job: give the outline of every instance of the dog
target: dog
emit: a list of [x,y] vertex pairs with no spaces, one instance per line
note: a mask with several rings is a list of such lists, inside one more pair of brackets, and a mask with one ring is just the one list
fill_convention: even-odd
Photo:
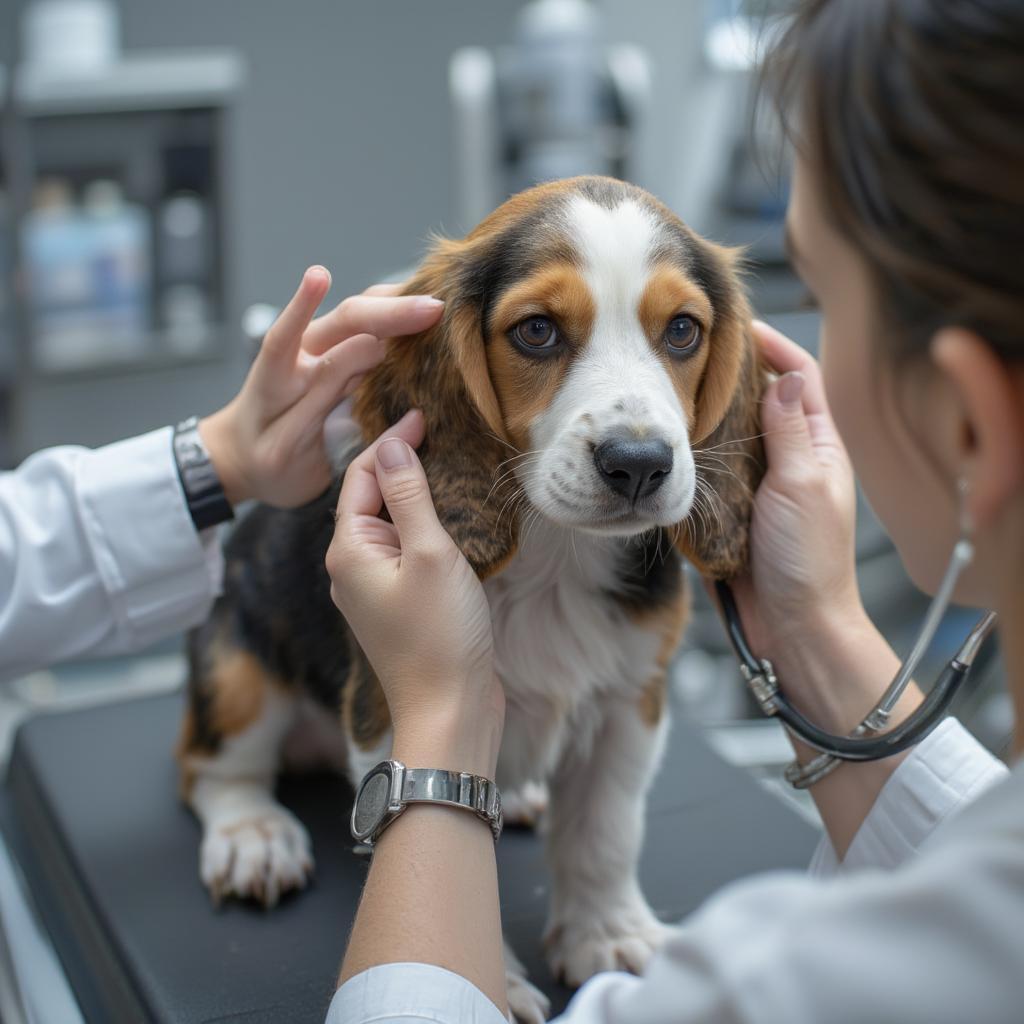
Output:
[[[497,779],[511,818],[537,813],[547,784],[546,843],[553,890],[546,940],[552,970],[574,987],[604,968],[639,970],[668,932],[645,903],[637,878],[646,792],[657,767],[667,732],[666,671],[688,618],[682,556],[708,577],[729,578],[746,566],[751,499],[764,468],[757,408],[766,375],[749,332],[750,315],[735,252],[701,239],[646,191],[610,178],[585,177],[541,185],[511,198],[461,241],[439,240],[405,290],[443,298],[447,306],[438,327],[390,346],[384,362],[367,376],[355,397],[354,416],[367,443],[413,406],[426,416],[426,438],[420,453],[440,520],[484,583],[492,614],[496,667],[508,700]],[[240,522],[227,544],[224,590],[207,623],[191,635],[188,707],[179,748],[184,796],[203,824],[199,873],[215,898],[237,896],[274,904],[282,893],[304,886],[313,864],[303,825],[272,796],[276,774],[313,758],[346,773],[353,785],[391,750],[388,708],[372,669],[330,600],[324,557],[332,535],[338,483],[319,500],[292,512],[258,507]],[[508,949],[509,1003],[521,1020],[542,1020],[548,1007]]]

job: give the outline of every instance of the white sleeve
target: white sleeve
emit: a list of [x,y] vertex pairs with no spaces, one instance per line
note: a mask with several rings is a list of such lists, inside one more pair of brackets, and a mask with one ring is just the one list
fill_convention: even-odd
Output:
[[372,967],[345,982],[337,991],[329,1007],[325,1024],[476,1024],[509,1024],[498,1008],[478,988],[461,976],[437,966],[418,963],[393,963]]
[[224,567],[214,530],[197,535],[188,510],[172,453],[171,427],[95,450],[73,447],[53,448],[33,456],[15,471],[0,474],[0,680],[75,656],[116,653],[137,648],[203,621],[220,587]]
[[[1024,860],[1019,855],[1022,827],[1014,814],[1020,794],[999,789],[985,819],[976,814],[955,833],[897,871],[864,871],[825,882],[781,871],[732,884],[708,901],[652,959],[642,978],[614,972],[595,976],[575,996],[557,1024],[822,1024],[861,1024],[865,1021],[916,1020],[939,1024],[961,1024],[966,1020],[1007,1021],[1020,1019],[1020,979],[1024,974]],[[502,1024],[504,1018],[482,993],[460,976],[422,964],[394,964],[371,969],[346,983],[334,996],[327,1024]]]
[[839,862],[826,833],[810,861],[809,872],[813,877],[823,878],[868,868],[894,869],[914,855],[941,824],[1007,774],[1007,768],[994,757],[953,717],[944,721],[918,745],[889,778],[851,843],[843,862]]

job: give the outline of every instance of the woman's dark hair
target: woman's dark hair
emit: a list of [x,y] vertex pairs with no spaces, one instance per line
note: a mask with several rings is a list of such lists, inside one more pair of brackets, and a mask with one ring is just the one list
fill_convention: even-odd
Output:
[[1024,357],[1024,0],[803,0],[764,65],[763,80],[779,108],[786,133],[814,169],[814,177],[832,224],[867,260],[886,316],[894,322],[896,343],[902,355],[923,352],[935,330],[947,324],[973,328],[1007,360]]

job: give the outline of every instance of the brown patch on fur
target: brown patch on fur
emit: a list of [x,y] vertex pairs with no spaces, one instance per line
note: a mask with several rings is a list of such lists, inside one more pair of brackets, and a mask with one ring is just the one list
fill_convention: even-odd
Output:
[[[707,296],[680,268],[670,264],[663,264],[655,269],[649,277],[638,306],[638,317],[653,350],[667,362],[673,383],[692,432],[696,424],[698,394],[709,357],[709,341],[712,333],[713,311]],[[667,351],[664,335],[669,322],[679,314],[688,314],[699,324],[703,332],[704,342],[691,358],[673,358]]]
[[639,303],[638,315],[645,332],[657,351],[663,351],[661,340],[666,327],[674,316],[685,313],[693,316],[708,334],[713,324],[714,314],[709,300],[697,284],[690,279],[678,268],[669,264],[664,264],[652,270]]
[[498,403],[490,382],[478,316],[461,302],[456,292],[459,258],[465,243],[441,243],[406,289],[409,294],[432,294],[448,302],[442,322],[431,330],[390,345],[384,362],[367,376],[357,395],[353,413],[368,443],[411,408],[421,409],[426,420],[426,439],[419,451],[440,521],[482,579],[500,570],[516,551],[517,523],[511,516],[499,523],[499,515],[506,496],[506,488],[492,486],[499,475],[499,466],[510,455]]
[[764,457],[759,414],[759,403],[765,377],[765,371],[751,339],[747,344],[737,383],[724,418],[703,442],[692,446],[699,481],[697,501],[713,505],[701,514],[695,509],[684,523],[676,546],[694,565],[702,575],[715,579],[730,579],[747,568],[749,553],[749,525],[755,492],[764,472]]
[[697,470],[698,488],[694,510],[682,525],[676,547],[704,575],[718,579],[729,579],[746,568],[749,551],[749,525],[754,493],[764,473],[764,457],[760,434],[759,402],[767,376],[750,329],[751,312],[737,273],[738,251],[699,240],[717,283],[713,320],[704,347],[708,351],[695,401],[691,443]]
[[[266,688],[274,682],[260,662],[249,652],[237,648],[227,649],[220,640],[209,653],[209,668],[204,674],[204,691],[210,694],[207,730],[217,737],[222,738],[241,732],[259,717],[262,712],[266,696]],[[175,753],[180,765],[179,791],[182,798],[187,800],[195,780],[196,772],[190,761],[193,756],[206,757],[216,754],[216,750],[200,738],[194,708],[188,707],[185,712]]]
[[266,694],[266,687],[270,685],[270,678],[261,664],[252,654],[241,650],[214,653],[209,675],[214,694],[211,718],[214,729],[222,736],[227,737],[242,731],[256,720],[262,712]]
[[568,197],[576,193],[583,178],[571,178],[546,182],[513,195],[478,224],[466,237],[466,242],[474,242],[497,235],[520,222],[540,208],[562,197]]
[[185,714],[183,718],[175,753],[176,758],[179,763],[179,796],[184,801],[188,800],[195,781],[195,770],[189,763],[187,755],[196,749],[196,732],[194,715],[191,708],[186,708]]
[[661,673],[646,684],[638,701],[638,706],[640,717],[644,724],[652,728],[658,725],[664,712],[667,696],[667,676]]
[[673,656],[680,645],[689,617],[691,603],[688,589],[684,586],[679,589],[679,596],[669,604],[650,609],[640,609],[632,612],[630,617],[640,627],[659,636],[661,640],[657,657],[658,671],[645,686],[638,701],[638,708],[642,721],[652,728],[657,725],[663,715],[667,697],[667,670]]
[[385,695],[373,670],[362,651],[356,648],[353,640],[353,664],[344,687],[342,718],[346,733],[363,751],[376,747],[392,725]]
[[[730,288],[727,300],[719,305],[708,343],[708,358],[698,397],[697,418],[692,442],[696,444],[706,439],[732,412],[736,402],[746,403],[749,395],[742,388],[742,376],[748,360],[757,357],[756,345],[750,332],[751,312],[736,271],[737,252],[705,241],[706,251],[717,261],[719,273]],[[753,411],[744,406],[744,415],[752,411],[756,416],[756,401]]]
[[487,349],[489,370],[509,438],[521,452],[529,447],[529,426],[552,402],[569,366],[569,360],[563,355],[533,358],[518,351],[505,336],[520,322],[532,316],[544,316],[552,319],[574,355],[585,346],[591,335],[596,314],[595,303],[588,287],[575,265],[557,262],[545,266],[509,289],[496,304],[491,314],[491,338]]

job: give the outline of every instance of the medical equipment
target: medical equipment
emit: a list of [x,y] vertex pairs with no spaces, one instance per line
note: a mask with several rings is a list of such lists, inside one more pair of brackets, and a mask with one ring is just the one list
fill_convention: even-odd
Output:
[[449,84],[453,113],[457,209],[462,227],[468,230],[512,194],[540,182],[586,174],[602,174],[647,185],[646,154],[649,148],[647,115],[652,95],[652,69],[646,52],[638,46],[605,41],[605,18],[598,6],[586,0],[532,0],[520,10],[514,40],[494,52],[478,46],[459,49],[450,60]]
[[[794,708],[782,691],[770,660],[756,657],[749,647],[731,588],[722,580],[715,584],[730,641],[740,663],[741,671],[758,705],[766,715],[777,717],[793,735],[822,754],[804,766],[794,762],[786,769],[786,778],[795,788],[808,788],[834,770],[843,761],[867,761],[890,757],[920,742],[940,723],[968,674],[977,654],[996,625],[996,614],[988,611],[971,630],[917,710],[892,730],[883,733],[893,710],[932,641],[951,600],[957,580],[973,558],[974,551],[969,521],[961,514],[961,533],[945,574],[929,608],[913,648],[879,701],[848,737],[829,733],[813,724]],[[962,504],[967,490],[962,483],[959,489]]]

